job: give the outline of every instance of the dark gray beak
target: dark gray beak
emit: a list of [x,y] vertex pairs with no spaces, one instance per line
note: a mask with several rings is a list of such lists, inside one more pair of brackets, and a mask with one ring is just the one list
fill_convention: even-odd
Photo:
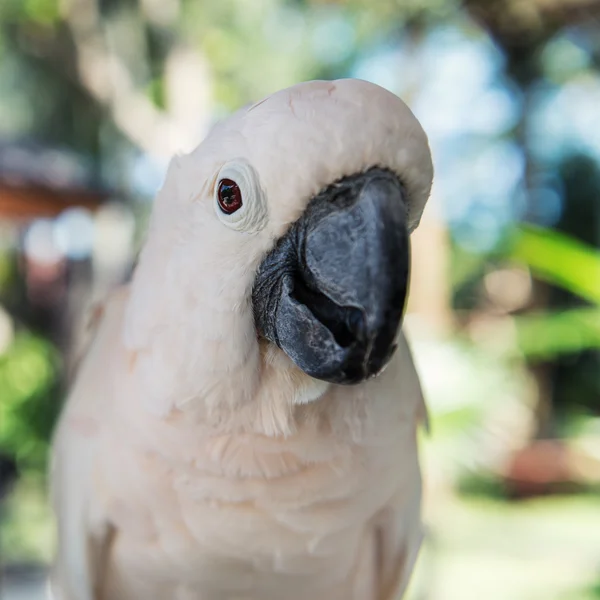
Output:
[[346,178],[332,185],[313,198],[302,217],[295,223],[262,262],[255,281],[253,299],[256,326],[260,335],[276,344],[307,374],[318,379],[340,384],[355,384],[379,373],[395,351],[394,343],[403,315],[409,279],[409,236],[407,228],[407,211],[402,186],[396,175],[384,169],[374,168],[366,172]]

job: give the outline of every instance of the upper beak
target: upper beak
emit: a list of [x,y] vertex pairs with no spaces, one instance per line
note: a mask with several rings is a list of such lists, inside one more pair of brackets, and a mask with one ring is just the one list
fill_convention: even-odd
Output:
[[261,263],[254,286],[253,299],[256,325],[260,334],[276,344],[306,373],[318,379],[341,384],[358,383],[380,372],[392,356],[396,337],[403,315],[409,278],[409,236],[407,226],[407,209],[403,196],[403,188],[397,176],[386,170],[375,168],[364,173],[347,178],[329,187],[312,200],[304,213]]

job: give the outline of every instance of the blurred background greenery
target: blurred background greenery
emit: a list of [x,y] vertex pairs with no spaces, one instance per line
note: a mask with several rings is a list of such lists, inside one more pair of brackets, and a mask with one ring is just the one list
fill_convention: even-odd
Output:
[[87,315],[109,290],[129,275],[154,195],[172,153],[192,150],[215,120],[275,90],[309,78],[358,77],[378,83],[406,99],[430,135],[436,170],[433,197],[414,239],[414,260],[408,328],[431,411],[432,434],[423,438],[428,537],[409,595],[412,600],[589,600],[600,597],[600,0],[2,0],[0,7],[0,543],[4,598],[41,599],[39,581],[54,541],[45,498],[46,451],[53,423],[87,337]]

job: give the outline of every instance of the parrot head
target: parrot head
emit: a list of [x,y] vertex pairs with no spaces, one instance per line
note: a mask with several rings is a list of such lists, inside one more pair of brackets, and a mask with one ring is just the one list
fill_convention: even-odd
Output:
[[[257,107],[268,118],[271,103],[283,108],[298,131],[272,163],[285,186],[286,173],[301,168],[301,179],[292,183],[293,199],[284,190],[274,195],[264,190],[269,206],[279,204],[282,193],[286,205],[293,207],[287,221],[292,221],[284,234],[276,238],[274,247],[261,261],[253,286],[252,300],[256,326],[259,334],[282,349],[302,371],[315,378],[338,384],[358,383],[379,373],[392,356],[404,309],[409,281],[409,232],[415,225],[415,208],[421,206],[430,184],[431,164],[424,134],[404,104],[390,93],[369,83],[345,80],[329,83],[321,82],[306,84],[271,98]],[[220,179],[217,189],[219,210],[229,210],[219,199],[233,195],[230,179]],[[306,180],[314,183],[305,187]]]
[[[414,115],[398,97],[378,86],[357,79],[306,82],[274,94],[218,123],[193,153],[174,159],[154,210],[148,242],[142,254],[136,294],[145,298],[131,316],[130,337],[135,337],[153,293],[162,298],[163,312],[170,312],[170,321],[190,317],[171,347],[194,337],[193,311],[202,312],[202,336],[213,342],[214,350],[232,371],[237,363],[254,364],[261,339],[279,348],[301,371],[315,379],[338,384],[357,384],[379,373],[392,356],[403,314],[409,280],[409,235],[417,225],[431,189],[433,168],[426,135]],[[156,283],[157,273],[163,287],[184,292],[166,294],[144,285],[144,279]],[[154,308],[144,330],[161,330]]]

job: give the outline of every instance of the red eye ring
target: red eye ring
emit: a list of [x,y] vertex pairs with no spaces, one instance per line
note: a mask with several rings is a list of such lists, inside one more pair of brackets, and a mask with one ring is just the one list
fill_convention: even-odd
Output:
[[232,214],[241,208],[243,204],[241,191],[238,185],[233,180],[224,178],[226,179],[219,180],[217,197],[220,210],[228,215]]

